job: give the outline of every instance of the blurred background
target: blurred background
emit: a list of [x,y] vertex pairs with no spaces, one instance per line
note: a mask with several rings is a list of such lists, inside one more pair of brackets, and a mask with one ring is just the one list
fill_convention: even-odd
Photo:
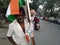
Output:
[[[55,23],[60,24],[60,0],[30,0],[30,8],[35,10],[37,12],[36,16],[39,17],[40,17],[46,20],[51,21]],[[8,18],[7,20],[5,16],[7,8],[9,4],[10,0],[0,0],[0,27],[4,22],[5,24],[8,20]]]
[[[36,12],[36,17],[39,18],[40,22],[40,27],[39,31],[35,31],[35,39],[36,45],[60,45],[60,0],[30,0],[30,9],[34,9]],[[7,8],[9,4],[10,0],[0,0],[0,45],[12,45],[8,40],[6,36],[8,28],[8,25],[11,23],[5,16],[7,9]]]

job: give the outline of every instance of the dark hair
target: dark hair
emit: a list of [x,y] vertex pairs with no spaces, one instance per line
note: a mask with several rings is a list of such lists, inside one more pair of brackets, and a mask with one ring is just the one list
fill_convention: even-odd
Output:
[[[19,11],[22,12],[23,17],[24,15],[25,17],[25,12],[23,7],[19,7]],[[18,17],[16,16],[22,15],[20,14],[15,14],[16,19]]]
[[23,7],[19,7],[19,11],[23,13],[24,16],[25,14],[25,12]]

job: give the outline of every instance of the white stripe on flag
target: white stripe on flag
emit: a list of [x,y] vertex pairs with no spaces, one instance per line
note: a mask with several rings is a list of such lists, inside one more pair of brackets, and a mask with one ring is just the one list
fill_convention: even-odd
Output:
[[6,13],[6,17],[9,17],[7,16],[11,15],[10,10],[10,3],[9,5]]

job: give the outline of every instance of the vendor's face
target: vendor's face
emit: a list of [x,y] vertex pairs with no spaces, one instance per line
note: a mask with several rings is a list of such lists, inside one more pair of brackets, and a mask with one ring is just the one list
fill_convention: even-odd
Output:
[[21,12],[21,14],[16,16],[17,20],[19,23],[24,22],[24,17],[25,17]]

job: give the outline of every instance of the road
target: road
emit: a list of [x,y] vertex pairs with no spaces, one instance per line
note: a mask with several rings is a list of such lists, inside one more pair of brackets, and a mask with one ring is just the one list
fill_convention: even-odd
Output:
[[7,32],[7,28],[0,28],[0,45],[11,45],[11,44],[8,40],[6,36]]
[[35,31],[35,37],[36,45],[60,45],[60,25],[54,24],[50,22],[42,20],[41,19],[40,24],[41,27],[39,31]]
[[[41,19],[40,24],[41,27],[39,31],[35,31],[35,39],[36,45],[60,45],[60,25],[54,24],[53,23],[42,20]],[[11,45],[11,44],[8,40],[6,36],[7,32],[7,28],[0,28],[0,45]]]

